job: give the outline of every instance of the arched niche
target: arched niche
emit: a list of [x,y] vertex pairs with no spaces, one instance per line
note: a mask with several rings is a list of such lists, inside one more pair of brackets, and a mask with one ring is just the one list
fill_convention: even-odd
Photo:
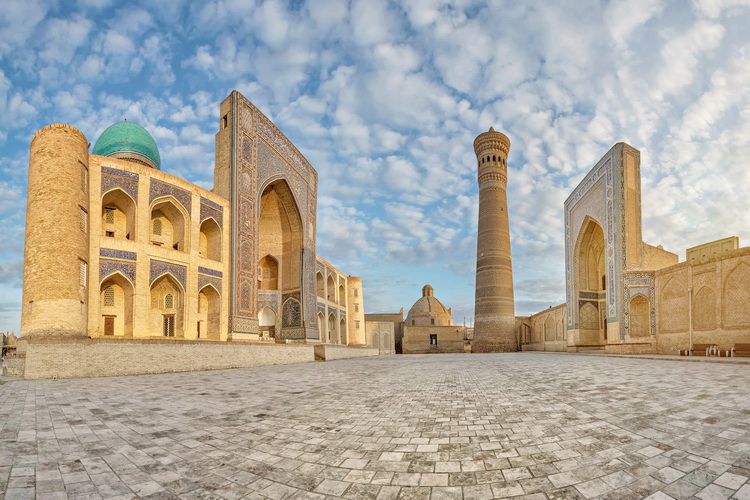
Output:
[[318,298],[325,299],[326,295],[325,294],[325,282],[323,276],[321,272],[316,272],[316,294]]
[[346,301],[346,297],[345,288],[343,284],[340,284],[338,288],[339,295],[338,296],[338,304],[340,305],[344,305]]
[[132,283],[128,279],[118,272],[106,277],[100,285],[100,310],[99,331],[106,336],[132,337],[133,333],[134,301],[133,302],[134,289]]
[[258,282],[258,290],[278,290],[279,288],[278,278],[279,266],[278,262],[272,255],[265,255],[259,262],[258,267],[259,271]]
[[341,344],[346,345],[348,344],[347,331],[346,327],[346,323],[344,319],[341,319],[339,323],[339,327],[340,339]]
[[260,198],[258,242],[258,255],[270,255],[278,261],[279,274],[279,290],[288,290],[301,288],[302,249],[304,238],[301,215],[289,186],[285,180],[280,179],[271,183],[265,187]]
[[650,335],[650,302],[646,297],[640,294],[636,294],[629,302],[629,335],[635,338],[642,337],[646,337]]
[[199,293],[198,328],[198,337],[213,340],[220,340],[221,318],[221,301],[219,292],[210,284],[203,287]]
[[329,275],[327,279],[327,300],[331,302],[336,302],[336,287],[335,282],[332,275]]
[[218,224],[213,218],[209,217],[201,223],[199,236],[200,240],[199,245],[199,254],[203,257],[217,261],[221,261],[222,247],[221,238],[221,230]]
[[179,282],[170,274],[164,274],[152,282],[150,290],[150,328],[152,335],[167,337],[184,337],[184,292]]
[[259,328],[261,335],[267,336],[270,338],[275,338],[277,319],[276,312],[272,308],[265,306],[260,311],[258,316],[259,320]]
[[131,196],[121,189],[115,188],[104,194],[102,198],[102,235],[108,237],[135,240],[136,236],[135,226],[136,222],[136,206],[135,202]]
[[185,252],[189,250],[187,238],[187,222],[189,219],[180,204],[170,197],[158,199],[151,207],[150,225],[151,243],[158,246],[162,246]]
[[335,314],[331,313],[328,318],[328,338],[330,343],[338,344],[338,341],[336,329],[337,324]]

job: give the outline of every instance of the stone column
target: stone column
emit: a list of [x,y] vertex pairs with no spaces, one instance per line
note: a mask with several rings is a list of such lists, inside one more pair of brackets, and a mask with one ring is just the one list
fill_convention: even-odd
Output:
[[488,132],[479,135],[473,143],[478,162],[479,206],[475,304],[474,338],[472,348],[472,352],[508,352],[519,350],[516,336],[511,253],[506,191],[507,179],[507,157],[511,143],[507,136],[490,128]]

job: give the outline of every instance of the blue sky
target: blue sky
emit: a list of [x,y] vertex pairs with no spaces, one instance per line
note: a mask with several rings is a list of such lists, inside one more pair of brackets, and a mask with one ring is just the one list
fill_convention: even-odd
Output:
[[517,314],[528,314],[564,301],[563,200],[583,176],[615,142],[625,141],[642,151],[643,240],[683,255],[685,248],[734,234],[747,244],[750,209],[750,0],[489,1],[379,0],[212,1],[3,0],[0,5],[0,214],[4,233],[0,256],[0,331],[19,331],[28,144],[35,131],[50,123],[68,123],[82,130],[92,144],[107,126],[125,118],[149,128],[160,149],[164,171],[212,188],[215,133],[218,125],[218,103],[234,89],[241,91],[278,125],[319,171],[318,253],[347,273],[364,277],[366,312],[408,310],[426,282],[435,286],[435,295],[453,310],[456,324],[473,315],[477,196],[473,138],[492,126],[511,137],[508,190]]

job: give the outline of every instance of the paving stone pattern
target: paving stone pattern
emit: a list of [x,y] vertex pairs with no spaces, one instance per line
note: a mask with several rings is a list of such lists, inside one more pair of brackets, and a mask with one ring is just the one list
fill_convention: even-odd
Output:
[[13,380],[0,387],[0,489],[8,499],[33,498],[229,498],[477,499],[515,497],[530,499],[750,499],[750,366],[518,352],[514,354],[396,356],[219,371],[108,378],[32,382]]

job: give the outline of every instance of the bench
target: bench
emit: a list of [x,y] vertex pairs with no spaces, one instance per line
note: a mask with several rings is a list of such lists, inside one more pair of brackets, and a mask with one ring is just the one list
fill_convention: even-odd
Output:
[[713,355],[718,352],[716,344],[693,344],[691,351],[691,356],[708,356]]
[[738,357],[750,357],[750,344],[746,343],[736,343],[732,351],[732,355]]

